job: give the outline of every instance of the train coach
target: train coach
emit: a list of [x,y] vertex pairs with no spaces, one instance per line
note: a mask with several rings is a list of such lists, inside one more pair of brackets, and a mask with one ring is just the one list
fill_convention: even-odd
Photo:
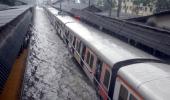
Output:
[[99,94],[101,100],[145,100],[143,99],[150,100],[165,100],[170,97],[170,65],[142,51],[123,42],[100,31],[81,22],[67,15],[60,15],[55,12],[59,12],[53,8],[46,8],[48,16],[53,17],[51,21],[55,27],[59,35],[68,46],[69,49],[77,61],[82,67],[88,77],[95,86],[98,94]]

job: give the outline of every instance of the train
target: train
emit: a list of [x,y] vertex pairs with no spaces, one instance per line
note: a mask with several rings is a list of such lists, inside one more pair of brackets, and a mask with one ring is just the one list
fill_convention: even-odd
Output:
[[[1,94],[4,88],[5,84],[12,69],[12,67],[15,61],[22,51],[27,45],[28,44],[28,40],[29,34],[27,34],[28,28],[29,30],[30,23],[32,19],[32,16],[31,7],[27,6],[29,7],[14,9],[5,11],[1,11],[0,20],[0,40],[0,94]],[[1,25],[2,23],[3,25],[2,27]]]
[[75,18],[52,7],[46,7],[45,9],[46,13],[49,18],[51,23],[55,27],[56,31],[59,36],[67,46],[70,52],[79,64],[86,74],[89,79],[94,85],[100,100],[167,100],[170,96],[170,68],[169,64],[165,61],[159,59],[122,41],[107,34],[79,20]]

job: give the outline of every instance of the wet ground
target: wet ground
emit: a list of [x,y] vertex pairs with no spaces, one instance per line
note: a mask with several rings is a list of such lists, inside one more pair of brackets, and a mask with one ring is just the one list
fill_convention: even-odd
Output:
[[30,50],[27,65],[25,76],[24,84],[23,87],[22,100],[97,100],[96,92],[90,83],[88,79],[82,71],[80,67],[75,62],[72,57],[69,53],[66,47],[58,36],[57,36],[55,31],[52,26],[51,26],[43,9],[37,7],[35,11],[34,19],[34,23],[32,31],[32,36],[30,44]]

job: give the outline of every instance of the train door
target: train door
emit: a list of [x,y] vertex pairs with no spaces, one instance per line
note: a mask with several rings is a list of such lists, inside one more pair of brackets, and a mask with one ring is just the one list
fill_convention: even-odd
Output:
[[95,69],[94,71],[95,67],[95,65],[94,67],[96,60],[96,56],[95,55],[90,49],[86,48],[85,57],[84,62],[85,60],[85,63],[83,67],[84,70],[87,75],[92,82],[93,82],[94,75]]
[[126,84],[121,78],[117,77],[116,80],[116,82],[113,96],[113,100],[144,100],[140,97],[142,96],[140,96],[134,91],[132,91],[134,90],[130,88],[129,85]]
[[104,63],[102,67],[101,75],[100,80],[101,87],[99,87],[99,93],[102,99],[104,100],[108,100],[109,96],[108,95],[109,88],[110,86],[111,76],[112,72],[111,74],[111,69],[109,65]]
[[101,73],[102,69],[103,62],[101,60],[97,59],[95,72],[94,77],[95,77],[94,80],[95,86],[96,84],[97,88],[100,82]]
[[74,52],[74,56],[80,65],[80,40],[78,39],[76,39],[75,44],[75,48],[76,52]]
[[83,66],[85,55],[86,47],[81,41],[81,63],[80,61],[81,66]]

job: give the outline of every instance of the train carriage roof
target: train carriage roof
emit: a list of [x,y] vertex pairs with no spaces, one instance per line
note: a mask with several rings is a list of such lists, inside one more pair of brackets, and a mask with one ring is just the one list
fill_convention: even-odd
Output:
[[65,24],[70,23],[78,21],[77,20],[71,17],[66,14],[63,13],[63,15],[61,11],[60,13],[62,14],[59,14],[59,11],[54,8],[50,7],[47,9],[54,15],[62,22]]
[[[56,16],[61,22],[65,23],[68,28],[74,32],[74,35],[78,36],[81,40],[82,41],[99,57],[103,60],[108,64],[111,66],[112,66],[116,63],[120,61],[125,61],[123,60],[142,58],[152,59],[156,59],[156,58],[138,49],[111,36],[98,30],[71,17],[66,15],[56,15]],[[54,10],[53,12],[56,10],[52,9]]]
[[58,15],[58,13],[59,11],[54,8],[50,7],[48,7],[48,9],[52,14],[57,15]]
[[[117,39],[96,29],[76,20],[69,16],[65,16],[57,15],[56,17],[64,23],[68,23],[65,25],[73,31],[76,36],[77,36],[99,57],[111,66],[117,62],[132,59],[143,58],[152,59],[156,59],[156,58],[148,54]],[[126,66],[122,68],[118,71],[118,75],[122,77],[127,83],[143,97],[147,100],[165,100],[169,98],[170,96],[170,70],[169,65],[164,64],[160,63],[137,63],[139,64],[134,64]]]
[[83,22],[74,22],[76,23],[71,23],[67,24],[67,28],[68,27],[87,45],[91,48],[92,51],[96,53],[96,55],[103,59],[103,60],[111,66],[112,66],[116,63],[120,61],[122,61],[130,59],[145,58],[152,59],[156,59],[156,58],[134,47],[130,46],[130,45],[123,42],[113,37],[94,28],[82,23]]
[[161,63],[142,63],[138,64],[135,64],[126,66],[122,68],[118,71],[118,75],[122,77],[132,88],[136,91],[146,100],[168,100],[166,99],[170,98],[170,69],[169,65]]

